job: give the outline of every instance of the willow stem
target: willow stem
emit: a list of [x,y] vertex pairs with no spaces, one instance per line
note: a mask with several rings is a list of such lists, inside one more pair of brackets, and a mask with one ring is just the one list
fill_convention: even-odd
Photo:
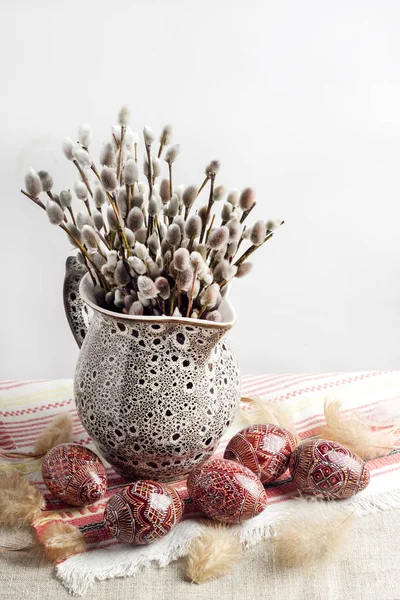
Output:
[[118,234],[123,245],[124,245],[129,257],[131,254],[131,249],[130,247],[124,231],[121,225],[121,217],[118,205],[115,199],[111,194],[107,194],[109,198],[110,202],[115,214],[117,222],[117,228]]
[[62,222],[59,227],[64,230],[67,234],[73,241],[79,249],[84,257],[93,267],[99,278],[100,284],[103,284],[104,289],[108,289],[108,286],[103,276],[100,271],[90,257],[86,250],[82,245],[68,229]]
[[148,222],[146,238],[146,242],[152,233],[153,229],[154,219],[154,217],[150,216],[148,218]]
[[[49,197],[51,200],[55,202],[56,201],[54,197],[54,196],[50,190],[49,189],[46,193]],[[65,214],[64,215],[64,222],[68,223],[68,220]]]
[[[265,244],[268,240],[272,238],[276,229],[272,232],[272,231],[267,234],[264,240],[261,244],[257,246],[253,245],[248,248],[234,264],[234,265],[238,267],[246,260],[259,248]],[[223,280],[220,284],[220,288],[221,288],[226,285],[227,281]],[[283,220],[280,225],[280,226],[284,224]]]
[[161,155],[164,147],[165,145],[166,132],[164,132],[160,143],[159,150],[157,156],[159,159]]
[[100,176],[100,174],[99,174],[97,169],[94,163],[92,161],[91,167],[90,167],[93,172],[99,181],[101,181]]
[[87,262],[86,256],[82,255],[85,263],[86,268],[91,278],[93,285],[97,285],[97,283],[91,270]]
[[240,220],[241,225],[249,215],[256,205],[256,203],[255,201],[251,208],[244,212],[243,213]]
[[103,235],[99,230],[96,230],[96,233],[101,240],[109,250],[111,250],[111,246],[110,245],[106,239]]
[[146,152],[148,164],[148,170],[147,177],[149,185],[149,198],[148,196],[149,202],[152,195],[152,190],[153,186],[152,181],[152,173],[151,152],[151,146],[150,144],[146,144]]
[[138,162],[137,153],[137,143],[134,143],[134,159],[136,163]]
[[169,309],[170,315],[171,317],[174,311],[175,295],[176,293],[175,286],[171,294],[170,311]]
[[41,200],[32,196],[25,191],[21,189],[21,193],[30,199],[43,209],[45,210],[45,206]]
[[120,147],[120,145],[114,133],[112,135],[117,148],[118,150]]
[[194,271],[192,285],[189,294],[188,309],[187,307],[186,317],[190,317],[190,313],[192,308],[193,302],[193,297],[195,284],[199,267],[199,265],[197,264]]
[[125,187],[126,191],[126,195],[127,211],[127,216],[129,213],[131,208],[130,203],[131,205],[131,186],[127,184],[126,185]]
[[211,176],[207,175],[197,192],[197,196],[195,197],[199,196],[199,195],[207,183],[210,177]]
[[212,218],[211,222],[206,235],[205,242],[206,244],[208,241],[208,239],[212,229],[215,219],[215,213]]
[[91,216],[92,215],[89,202],[90,201],[86,200],[84,201],[88,214]]
[[121,174],[122,157],[123,151],[123,145],[125,134],[125,130],[127,129],[123,126],[121,126],[121,139],[119,151],[117,166],[117,170],[116,175],[117,179],[119,179]]
[[169,186],[170,198],[171,198],[173,193],[172,176],[172,162],[170,161],[168,162],[169,174]]
[[73,224],[76,226],[76,222],[72,207],[70,206],[68,207],[67,208],[70,214]]
[[215,175],[214,174],[210,176],[211,183],[210,181],[210,191],[208,203],[205,217],[202,226],[200,238],[200,243],[203,243],[204,236],[208,222],[210,213],[214,202],[213,200],[214,188]]
[[82,168],[76,159],[74,159],[73,162],[76,167],[77,168],[84,183],[91,197],[93,197],[93,193],[90,186],[89,182]]
[[203,314],[206,310],[207,308],[207,304],[205,304],[200,310],[198,316],[198,318],[201,318]]

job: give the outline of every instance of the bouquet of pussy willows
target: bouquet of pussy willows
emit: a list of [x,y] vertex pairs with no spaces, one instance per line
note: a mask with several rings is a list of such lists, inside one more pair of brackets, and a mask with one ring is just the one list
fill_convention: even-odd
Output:
[[283,222],[279,220],[259,220],[249,225],[248,218],[256,205],[254,190],[250,188],[229,191],[218,182],[219,161],[211,160],[197,185],[175,185],[174,168],[180,152],[180,145],[171,143],[172,129],[168,124],[163,128],[158,141],[149,126],[143,128],[143,147],[129,124],[129,109],[124,105],[118,115],[118,125],[111,128],[111,138],[101,149],[98,165],[91,154],[92,130],[87,123],[79,128],[77,143],[65,137],[62,147],[65,156],[76,169],[76,179],[71,189],[55,192],[51,174],[45,171],[29,170],[25,178],[25,189],[21,191],[45,211],[50,222],[63,230],[77,251],[77,260],[87,269],[93,282],[95,298],[99,305],[120,313],[135,315],[189,317],[217,322],[222,319],[218,309],[231,280],[247,275],[253,269],[249,257],[273,236],[274,232]]

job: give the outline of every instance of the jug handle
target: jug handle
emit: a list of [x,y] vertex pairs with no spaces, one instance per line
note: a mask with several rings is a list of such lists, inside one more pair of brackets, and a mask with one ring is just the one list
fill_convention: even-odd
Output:
[[64,308],[70,328],[79,347],[81,347],[89,326],[89,315],[87,307],[81,298],[79,292],[79,286],[82,278],[87,271],[83,265],[79,264],[74,256],[69,256],[66,261],[63,291]]

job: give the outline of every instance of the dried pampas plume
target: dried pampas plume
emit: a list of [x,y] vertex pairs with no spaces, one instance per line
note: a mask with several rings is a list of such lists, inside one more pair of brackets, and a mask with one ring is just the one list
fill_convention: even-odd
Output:
[[299,440],[292,417],[289,410],[285,405],[272,401],[262,400],[264,399],[258,397],[253,399],[247,398],[242,398],[242,402],[250,403],[249,404],[250,409],[242,409],[240,415],[247,425],[260,424],[274,424],[283,427],[290,431],[298,442]]
[[38,439],[34,447],[34,454],[38,456],[42,456],[48,452],[55,446],[62,443],[69,443],[72,439],[72,418],[68,415],[60,415],[54,419],[50,425],[41,435]]
[[365,423],[356,414],[344,415],[341,409],[341,402],[338,400],[332,400],[325,398],[324,409],[325,417],[327,422],[325,426],[322,426],[319,433],[320,437],[338,442],[347,447],[363,459],[372,459],[381,456],[387,455],[395,447],[395,425],[389,428],[379,429],[375,429],[370,425]]
[[72,429],[73,425],[71,417],[66,414],[56,417],[38,438],[35,444],[33,452],[29,453],[14,451],[8,451],[2,452],[3,456],[10,458],[29,458],[34,459],[42,457],[54,447],[62,443],[67,443],[72,441]]
[[86,546],[83,534],[78,528],[70,524],[59,521],[48,524],[42,531],[40,531],[37,535],[39,541],[47,558],[52,561],[58,561],[63,560],[77,553],[85,551]]
[[28,525],[38,517],[45,505],[44,497],[39,490],[21,475],[18,471],[9,469],[0,473],[0,524],[7,525],[12,525],[16,527],[20,527]]
[[206,530],[192,542],[188,556],[188,560],[186,573],[187,577],[191,582],[199,584],[228,574],[239,561],[242,557],[243,551],[241,543],[238,537],[233,534],[227,527],[221,524],[214,524],[208,526]]
[[353,513],[336,505],[317,500],[307,501],[301,498],[296,504],[293,514],[284,516],[274,527],[274,533],[272,540],[279,565],[283,567],[291,567],[298,566],[311,567],[321,562],[331,559],[338,553],[345,543],[352,520]]

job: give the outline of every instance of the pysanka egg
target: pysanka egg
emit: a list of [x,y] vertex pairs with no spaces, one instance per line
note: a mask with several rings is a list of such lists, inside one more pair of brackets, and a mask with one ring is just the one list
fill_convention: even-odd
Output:
[[44,482],[51,493],[57,498],[70,505],[81,506],[95,502],[103,496],[107,489],[107,478],[105,468],[99,457],[90,449],[78,444],[70,443],[64,443],[54,447],[44,457],[42,463],[42,475]]
[[289,468],[295,484],[302,493],[316,495],[328,499],[345,499],[350,497],[366,488],[370,480],[369,470],[361,458],[342,445],[336,442],[322,439],[313,440],[307,439],[299,444],[291,458]]
[[108,501],[104,513],[104,522],[110,536],[117,538],[120,543],[139,545],[150,543],[166,535],[181,519],[183,512],[183,502],[178,492],[170,486],[149,480],[139,480],[116,492]]
[[257,515],[264,510],[267,504],[267,495],[260,480],[251,470],[236,462],[223,459],[214,459],[207,462],[193,470],[189,476],[187,482],[188,491],[192,499],[203,512],[210,518],[226,523],[240,523]]
[[284,428],[273,424],[257,424],[249,427],[236,434],[230,441],[227,446],[224,455],[225,459],[237,461],[249,469],[259,477],[262,483],[269,483],[281,476],[288,467],[291,454],[296,449],[296,441],[291,432]]

